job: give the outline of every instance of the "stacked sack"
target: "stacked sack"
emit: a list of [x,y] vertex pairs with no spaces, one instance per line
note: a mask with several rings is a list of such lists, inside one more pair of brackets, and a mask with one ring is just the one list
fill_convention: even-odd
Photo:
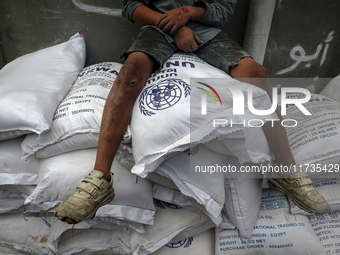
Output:
[[[282,237],[293,238],[296,229],[285,230],[297,224],[300,236],[308,236],[305,243],[316,242],[308,248],[322,252],[329,243],[317,238],[327,234],[315,227],[330,224],[312,215],[302,215],[281,193],[262,189],[262,173],[239,175],[238,170],[244,166],[256,166],[270,163],[273,159],[261,128],[248,125],[229,125],[213,126],[212,121],[217,118],[238,121],[275,119],[275,115],[259,116],[252,114],[245,105],[243,116],[234,116],[233,111],[234,107],[230,91],[221,89],[221,85],[238,86],[246,96],[251,86],[254,109],[268,109],[271,105],[269,98],[263,90],[235,80],[223,72],[202,61],[193,54],[174,54],[164,65],[160,71],[151,75],[135,104],[131,121],[112,166],[116,196],[112,202],[100,208],[93,219],[82,222],[73,226],[57,220],[53,215],[59,203],[71,195],[84,176],[92,170],[95,159],[102,113],[106,98],[121,67],[120,63],[104,62],[83,68],[85,60],[85,45],[83,37],[77,34],[64,43],[21,57],[5,66],[0,72],[0,164],[1,168],[0,207],[0,252],[11,254],[99,254],[233,254],[239,254],[239,247],[244,246],[244,252],[253,249],[262,254],[272,254],[276,248],[290,248],[295,255],[298,249],[304,255],[310,251]],[[202,114],[202,90],[203,84],[211,85],[222,102],[217,107],[212,100],[207,99],[207,114]],[[262,231],[266,224],[278,228],[277,224],[282,224],[282,230],[269,232],[264,238]],[[236,171],[215,172],[206,170],[218,166],[233,166]],[[336,201],[336,196],[331,197],[336,180],[332,179],[327,199]],[[329,159],[336,160],[337,153],[334,157],[314,157],[324,163]],[[310,158],[300,156],[299,162],[310,162]],[[332,208],[338,210],[335,201]],[[324,217],[334,217],[334,213]],[[261,221],[271,220],[270,224]],[[197,168],[205,170],[196,172]]]
[[[126,131],[119,154],[114,161],[112,168],[116,196],[112,202],[98,210],[94,219],[76,225],[72,230],[78,229],[82,235],[67,237],[71,226],[52,219],[54,223],[52,227],[55,237],[58,242],[58,250],[64,254],[89,251],[95,249],[111,250],[118,253],[151,254],[169,242],[174,244],[188,238],[195,239],[194,237],[219,225],[231,229],[238,223],[235,208],[229,205],[230,211],[225,208],[225,196],[232,202],[231,193],[225,194],[224,173],[212,177],[199,176],[193,177],[190,173],[190,157],[198,164],[226,164],[226,157],[205,147],[201,141],[226,136],[237,129],[220,128],[214,131],[206,124],[207,118],[201,118],[199,124],[201,129],[195,142],[191,141],[187,123],[181,123],[189,116],[191,86],[189,78],[193,75],[192,70],[196,68],[196,76],[201,76],[204,70],[208,70],[207,76],[219,77],[238,83],[221,71],[210,66],[191,54],[176,54],[166,63],[160,73],[151,76],[144,90],[136,101],[141,108],[134,110],[130,128]],[[28,160],[34,158],[40,158],[39,182],[35,189],[26,199],[24,205],[24,214],[31,216],[52,216],[58,204],[74,192],[76,186],[94,165],[101,117],[106,97],[121,67],[122,64],[106,62],[87,67],[80,72],[72,87],[56,109],[51,129],[42,135],[28,134],[22,143],[23,158]],[[158,140],[162,136],[156,134],[150,141],[150,152],[145,157],[156,155],[156,157],[148,160],[154,168],[149,171],[154,173],[155,182],[144,178],[147,174],[130,171],[131,165],[135,168],[136,155],[143,153],[142,142],[131,138],[142,136],[133,127],[151,125],[149,117],[155,115],[142,101],[150,90],[154,100],[157,92],[174,97],[187,110],[178,115],[178,108],[171,109],[172,119],[183,124],[178,126],[179,130],[171,134],[165,134],[166,143],[178,140],[177,145],[158,153],[152,150],[157,147],[168,147]],[[92,242],[91,247],[87,247],[86,236],[102,236],[109,238],[108,246],[99,248]],[[222,110],[215,111],[214,116],[232,116],[231,105],[226,104]],[[160,120],[170,113],[163,111],[152,121],[166,122]],[[162,110],[159,101],[154,101],[153,105],[158,111]],[[264,97],[267,95],[259,89],[254,97]],[[236,223],[232,224],[226,216],[227,213],[233,216]],[[266,107],[263,100],[257,100],[258,107]],[[158,181],[161,177],[166,178],[164,187]],[[186,203],[176,203],[176,198],[189,201]],[[253,208],[259,207],[259,196]],[[198,145],[189,151],[189,145]],[[250,85],[242,84],[245,91]],[[227,98],[223,98],[227,103],[232,95]],[[260,181],[256,187],[261,190]],[[152,199],[157,198],[156,206]],[[177,196],[168,197],[175,192]],[[167,206],[160,206],[163,202]],[[84,229],[88,229],[85,234]]]
[[[32,254],[83,254],[113,252],[119,254],[150,254],[164,246],[163,250],[180,248],[183,240],[189,240],[183,247],[192,249],[192,253],[202,248],[201,240],[208,238],[213,239],[214,235],[212,230],[215,225],[206,214],[187,210],[159,200],[154,202],[152,182],[134,174],[117,160],[113,162],[112,173],[114,171],[116,196],[111,203],[99,209],[94,219],[72,226],[57,220],[53,215],[58,204],[74,192],[75,188],[82,179],[93,167],[96,154],[96,149],[102,112],[107,95],[121,67],[120,63],[102,63],[84,68],[85,56],[85,47],[84,38],[77,33],[67,42],[24,56],[12,62],[2,69],[0,75],[1,100],[0,123],[0,152],[1,172],[0,223],[2,231],[0,238],[0,253],[13,254],[25,253]],[[131,136],[128,129],[122,143],[129,143]],[[213,242],[204,248],[208,253],[213,254]],[[233,227],[230,223],[225,225]]]
[[[296,162],[303,167],[314,182],[313,186],[330,204],[331,212],[321,215],[308,213],[299,208],[289,199],[280,192],[265,188],[262,192],[260,212],[250,239],[245,239],[239,231],[220,228],[216,228],[215,237],[215,254],[293,254],[335,254],[339,252],[340,241],[339,192],[339,179],[340,167],[339,148],[340,102],[337,96],[340,92],[340,81],[338,76],[331,81],[320,94],[312,94],[310,100],[303,105],[312,115],[306,116],[294,105],[288,105],[286,119],[294,119],[299,124],[295,127],[286,128],[289,142]],[[289,98],[300,98],[299,94],[290,94]]]
[[51,226],[52,219],[43,217],[35,218],[25,216],[23,205],[25,200],[35,189],[39,182],[39,172],[40,160],[31,157],[25,161],[21,160],[22,151],[21,144],[26,134],[33,133],[40,135],[51,129],[54,112],[57,106],[66,95],[75,81],[85,62],[85,44],[82,35],[76,34],[68,41],[21,57],[6,65],[0,72],[0,141],[0,153],[1,179],[0,183],[1,203],[1,211],[0,219],[1,230],[0,245],[2,254],[13,253],[20,251],[30,254],[39,254],[48,252],[56,248],[49,245],[55,246]]

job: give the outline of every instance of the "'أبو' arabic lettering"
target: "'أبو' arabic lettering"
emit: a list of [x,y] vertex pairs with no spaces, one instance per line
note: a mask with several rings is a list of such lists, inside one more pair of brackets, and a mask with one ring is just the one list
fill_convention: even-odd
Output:
[[[305,51],[302,47],[298,45],[291,49],[290,55],[291,59],[292,59],[296,61],[294,64],[289,67],[279,71],[274,74],[279,75],[284,74],[295,70],[302,62],[306,62],[305,67],[310,67],[311,65],[310,61],[317,59],[319,56],[323,46],[323,43],[320,43],[317,47],[317,48],[314,54],[310,55],[306,55]],[[322,66],[326,58],[327,52],[328,52],[329,44],[333,39],[334,31],[333,31],[328,34],[328,35],[324,42],[325,44],[324,50],[321,58],[320,65],[321,66]]]

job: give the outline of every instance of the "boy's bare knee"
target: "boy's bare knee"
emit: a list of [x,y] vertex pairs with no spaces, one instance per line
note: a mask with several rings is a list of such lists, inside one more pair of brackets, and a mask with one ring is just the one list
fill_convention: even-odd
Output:
[[255,78],[266,78],[268,77],[268,73],[265,67],[257,63],[254,67],[252,71],[253,72],[252,76]]
[[132,63],[127,63],[123,65],[117,77],[119,85],[124,86],[130,86],[132,87],[136,86],[141,78],[139,73],[138,70],[137,65],[136,65]]
[[252,84],[263,89],[269,94],[271,94],[272,90],[272,88],[267,78],[268,78],[268,73],[265,67],[262,65],[258,63],[251,58],[243,58],[242,60],[241,58],[239,65],[235,66],[231,71],[230,73],[232,77],[244,82]]
[[267,78],[268,74],[266,68],[249,57],[247,57],[241,59],[238,65],[235,66],[230,69],[230,75],[234,78],[239,79],[246,78],[244,79],[255,78]]
[[245,58],[240,61],[241,64],[242,62],[242,60],[247,62],[243,66],[243,68],[246,68],[248,72],[247,76],[249,77],[247,78],[267,78],[268,76],[268,74],[266,68],[262,65],[250,58]]
[[150,57],[143,53],[137,52],[133,53],[132,52],[122,67],[117,78],[119,79],[119,84],[124,86],[131,87],[140,86],[144,86],[145,83],[151,72],[153,68],[153,61]]
[[116,99],[121,98],[128,98],[132,99],[136,98],[143,88],[150,74],[150,73],[144,70],[140,61],[133,61],[129,60],[131,61],[126,61],[124,65],[122,66],[120,71],[116,79],[113,89],[114,90],[113,95]]

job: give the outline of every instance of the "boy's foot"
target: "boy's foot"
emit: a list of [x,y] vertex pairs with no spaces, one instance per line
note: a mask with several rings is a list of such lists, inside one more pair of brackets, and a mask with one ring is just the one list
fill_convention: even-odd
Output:
[[60,204],[55,212],[55,215],[59,220],[64,221],[70,224],[75,224],[80,222],[84,220],[93,218],[98,208],[112,201],[115,195],[113,187],[113,177],[111,173],[110,181],[106,181],[103,177],[103,173],[96,170],[92,170],[90,174],[83,179],[81,183],[77,187],[75,193],[66,200]]
[[280,191],[287,195],[296,205],[307,212],[321,214],[329,212],[331,210],[329,205],[325,199],[318,193],[312,185],[313,183],[309,177],[302,171],[292,172],[286,173],[287,178],[273,178],[268,180],[268,185],[272,188]]

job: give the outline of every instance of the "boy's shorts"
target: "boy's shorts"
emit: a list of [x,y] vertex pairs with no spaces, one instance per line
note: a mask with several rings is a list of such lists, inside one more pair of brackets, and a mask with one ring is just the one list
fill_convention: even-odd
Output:
[[[200,58],[210,64],[228,73],[230,68],[236,66],[242,58],[251,56],[247,52],[240,47],[238,43],[229,38],[226,33],[220,32],[211,40],[199,46],[199,47],[194,53]],[[169,43],[161,32],[154,28],[150,26],[143,28],[137,38],[128,50],[122,55],[126,58],[131,52],[142,52],[147,54],[153,58],[157,63],[161,67],[178,49],[175,43]]]

